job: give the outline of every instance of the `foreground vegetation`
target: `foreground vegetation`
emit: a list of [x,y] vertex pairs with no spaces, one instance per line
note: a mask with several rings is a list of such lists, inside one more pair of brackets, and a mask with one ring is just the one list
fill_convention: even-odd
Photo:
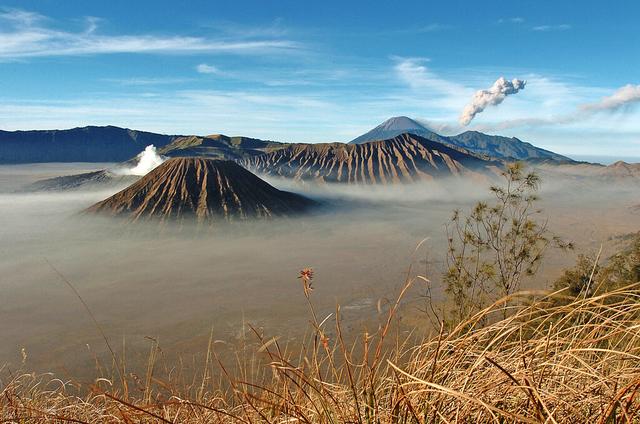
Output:
[[49,375],[3,371],[0,386],[0,421],[5,422],[84,422],[253,423],[447,423],[451,422],[610,423],[640,423],[640,236],[631,236],[626,249],[609,259],[581,256],[575,268],[566,271],[550,292],[519,292],[521,278],[534,274],[548,246],[570,247],[535,220],[534,195],[538,180],[518,167],[508,169],[506,189],[494,189],[496,204],[478,204],[467,218],[456,212],[449,240],[449,268],[442,279],[451,302],[448,308],[431,307],[435,331],[427,336],[407,328],[399,318],[411,286],[430,283],[425,275],[407,280],[396,301],[378,307],[383,318],[377,331],[354,337],[344,334],[339,306],[330,316],[319,316],[314,306],[314,274],[310,268],[300,272],[301,297],[308,304],[311,327],[308,337],[294,347],[249,326],[256,342],[252,349],[237,349],[234,362],[222,360],[216,343],[211,339],[202,366],[192,379],[186,380],[172,366],[160,374],[158,367],[161,351],[153,340],[146,375],[138,376],[127,370],[123,360],[109,347],[112,357],[111,373],[104,373],[87,387]]
[[[637,422],[640,418],[640,292],[637,286],[629,286],[594,297],[573,299],[565,305],[554,301],[560,294],[540,297],[524,305],[511,307],[509,317],[481,327],[474,327],[475,323],[502,315],[502,301],[494,304],[449,331],[418,343],[383,343],[392,326],[383,326],[377,334],[363,336],[356,349],[343,345],[338,320],[336,340],[327,340],[327,323],[317,325],[316,333],[299,356],[288,355],[278,341],[262,339],[261,353],[268,357],[268,374],[250,367],[237,375],[226,375],[228,385],[209,378],[214,360],[207,364],[199,379],[187,387],[178,387],[149,375],[140,382],[144,390],[131,394],[115,381],[97,379],[90,393],[80,397],[71,383],[58,380],[51,376],[19,375],[4,384],[0,396],[0,417],[6,422],[195,422],[412,423],[445,422],[585,422],[598,423]],[[523,294],[509,300],[528,301],[531,295]]]

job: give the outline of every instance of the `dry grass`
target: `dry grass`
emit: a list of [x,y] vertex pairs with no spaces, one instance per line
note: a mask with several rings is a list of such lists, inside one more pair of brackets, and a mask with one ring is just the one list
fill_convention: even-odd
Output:
[[[429,423],[433,422],[640,423],[640,288],[637,284],[591,298],[554,301],[563,294],[521,293],[490,306],[467,321],[424,340],[402,335],[396,317],[409,281],[395,303],[386,307],[385,318],[375,334],[364,334],[354,343],[346,343],[342,333],[339,307],[333,315],[319,321],[312,300],[312,274],[307,270],[300,274],[312,322],[310,336],[294,349],[251,328],[258,342],[252,353],[238,352],[233,366],[224,366],[211,339],[202,369],[196,378],[185,382],[168,369],[163,380],[156,375],[159,349],[153,342],[145,377],[134,377],[114,354],[113,378],[97,378],[88,391],[49,375],[15,374],[0,383],[0,421],[5,422],[154,422],[185,423],[225,422],[314,423]],[[502,318],[505,302],[509,305],[508,318]]]

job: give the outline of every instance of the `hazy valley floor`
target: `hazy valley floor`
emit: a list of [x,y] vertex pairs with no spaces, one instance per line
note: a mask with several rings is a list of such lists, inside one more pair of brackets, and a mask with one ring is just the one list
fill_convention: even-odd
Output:
[[[329,314],[337,302],[342,305],[347,328],[374,325],[378,298],[392,297],[404,280],[409,265],[413,263],[413,273],[428,273],[436,283],[442,267],[445,251],[444,225],[453,209],[468,206],[487,190],[469,183],[452,185],[453,189],[419,187],[372,190],[342,189],[328,201],[333,206],[312,216],[290,220],[232,225],[228,228],[200,232],[161,230],[156,226],[123,227],[121,223],[77,216],[78,212],[114,191],[23,194],[13,193],[15,189],[38,178],[101,168],[95,164],[0,166],[0,333],[0,362],[18,368],[26,351],[26,369],[59,372],[64,375],[94,377],[94,354],[104,355],[104,342],[82,306],[49,265],[59,270],[78,290],[114,345],[119,347],[125,339],[130,363],[146,360],[148,336],[157,338],[167,355],[188,357],[205,349],[211,328],[215,339],[232,342],[241,336],[243,320],[272,333],[298,338],[309,318],[297,277],[299,269],[312,266],[316,272],[314,298],[321,314]],[[638,187],[612,187],[552,181],[542,193],[542,206],[553,230],[576,243],[578,251],[596,251],[602,242],[605,253],[616,247],[616,237],[640,229],[640,212],[631,208],[640,196]],[[541,273],[530,285],[543,287],[575,260],[575,254],[550,254]],[[325,196],[336,191],[305,189],[312,197]],[[417,311],[420,302],[417,288],[408,311]],[[430,238],[415,254],[414,249],[424,238]]]

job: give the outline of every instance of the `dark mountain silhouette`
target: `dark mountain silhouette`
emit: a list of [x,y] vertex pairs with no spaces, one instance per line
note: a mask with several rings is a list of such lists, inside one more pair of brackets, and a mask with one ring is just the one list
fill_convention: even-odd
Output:
[[550,159],[562,161],[571,161],[571,159],[547,150],[539,148],[515,138],[490,135],[475,131],[469,131],[453,136],[443,136],[434,132],[422,124],[408,117],[401,116],[389,119],[370,131],[353,140],[348,144],[359,144],[392,138],[403,133],[411,133],[438,142],[466,149],[474,153],[500,159],[515,159],[519,160],[542,159]]
[[63,130],[10,131],[0,131],[0,163],[71,162],[118,162],[128,160],[143,150],[148,145],[152,144],[158,147],[166,146],[178,136],[158,134],[109,126],[101,127],[89,126],[85,127]]
[[174,158],[168,160],[127,188],[105,200],[90,207],[86,212],[126,217],[135,220],[155,218],[171,220],[228,221],[296,215],[307,211],[314,206],[316,202],[299,195],[278,190],[242,167],[233,161],[198,158]]
[[121,162],[131,159],[152,143],[162,155],[173,157],[188,157],[193,156],[238,159],[271,151],[288,145],[287,144],[239,136],[230,137],[218,134],[203,137],[193,136],[165,135],[110,126],[99,127],[94,126],[62,130],[0,131],[0,164],[51,162]]
[[241,160],[242,165],[260,174],[289,178],[298,180],[363,184],[387,184],[434,179],[440,177],[468,175],[494,175],[501,164],[497,162],[484,159],[454,147],[446,145],[412,134],[403,134],[391,139],[361,144],[328,143],[314,144],[297,144],[266,154]]

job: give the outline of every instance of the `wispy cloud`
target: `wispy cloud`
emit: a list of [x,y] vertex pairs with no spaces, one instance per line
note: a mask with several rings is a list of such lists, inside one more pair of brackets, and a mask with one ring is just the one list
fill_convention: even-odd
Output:
[[291,31],[284,24],[284,20],[281,18],[277,18],[272,21],[264,25],[255,25],[247,26],[240,22],[229,21],[225,20],[216,20],[210,23],[202,25],[203,27],[215,30],[235,39],[268,38],[281,38],[289,35]]
[[420,27],[416,28],[413,32],[418,33],[428,33],[441,31],[448,30],[454,27],[451,26],[451,25],[439,23],[430,23],[430,24]]
[[198,73],[205,74],[220,74],[221,72],[216,66],[205,64],[204,63],[196,66],[196,70]]
[[556,25],[543,25],[533,26],[531,30],[541,32],[560,31],[564,31],[569,30],[573,27],[572,26],[568,24],[560,24]]
[[0,59],[8,60],[35,57],[70,56],[127,53],[166,54],[225,53],[260,54],[297,50],[302,47],[299,43],[289,40],[273,38],[239,39],[213,39],[209,38],[173,35],[165,36],[147,34],[137,35],[106,35],[98,33],[100,19],[93,17],[87,18],[84,30],[74,32],[55,29],[50,25],[50,19],[32,12],[6,8],[0,15],[0,20],[7,29],[0,31]]
[[520,24],[525,22],[525,19],[521,17],[511,17],[509,18],[502,18],[498,20],[498,23],[502,24],[503,23],[507,23]]
[[163,77],[155,77],[151,78],[141,77],[134,77],[130,78],[106,78],[102,79],[102,81],[116,84],[124,86],[143,86],[166,85],[180,84],[192,81],[191,79],[185,78]]
[[603,98],[597,102],[583,105],[581,110],[594,112],[605,111],[609,112],[618,111],[629,108],[636,104],[640,103],[640,85],[635,85],[629,84],[622,87],[617,90],[611,95]]
[[397,61],[394,69],[400,80],[404,82],[414,89],[425,89],[434,91],[440,94],[453,95],[466,95],[469,91],[464,85],[445,79],[441,78],[431,71],[425,64],[430,60],[426,58],[393,58]]
[[64,128],[88,125],[110,125],[176,134],[198,134],[223,133],[231,135],[243,135],[287,141],[325,141],[344,125],[340,118],[347,114],[341,106],[321,91],[303,94],[275,93],[271,91],[217,90],[175,90],[148,98],[130,93],[119,96],[101,96],[94,94],[86,98],[77,98],[66,101],[30,101],[5,99],[0,106],[0,129],[31,129]]

